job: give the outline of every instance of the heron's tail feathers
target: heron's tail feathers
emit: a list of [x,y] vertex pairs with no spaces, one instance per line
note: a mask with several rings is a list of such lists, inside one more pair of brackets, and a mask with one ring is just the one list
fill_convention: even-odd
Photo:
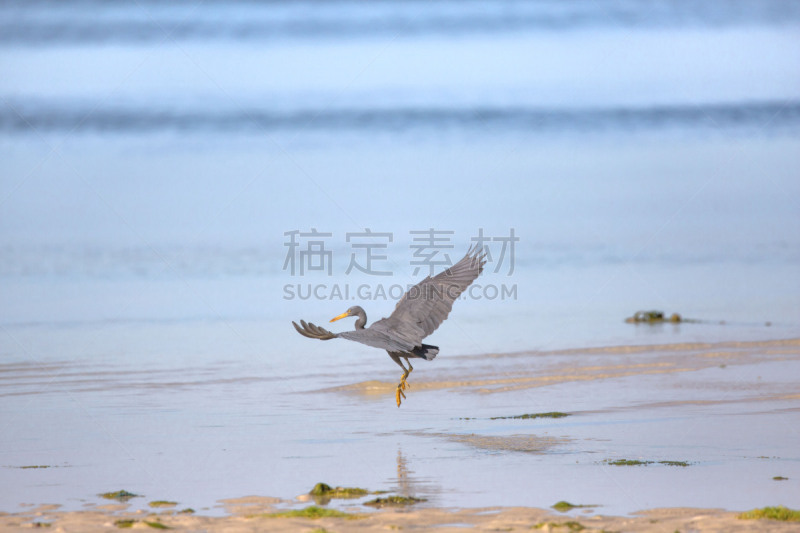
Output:
[[419,357],[420,357],[429,361],[434,359],[439,351],[439,347],[425,344],[423,344],[419,347],[416,347],[412,352]]

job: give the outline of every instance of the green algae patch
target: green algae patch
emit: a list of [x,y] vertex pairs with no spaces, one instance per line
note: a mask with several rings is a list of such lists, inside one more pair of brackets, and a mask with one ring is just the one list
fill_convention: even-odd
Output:
[[[134,527],[133,526],[139,521],[134,519],[122,519],[114,521],[114,524],[116,527],[125,529]],[[143,520],[142,523],[152,528],[157,529],[173,529],[168,526],[156,521],[151,521]]]
[[180,514],[194,514],[196,511],[194,509],[190,508],[186,508],[179,511],[177,512]]
[[773,480],[780,481],[788,480],[789,478],[782,476],[776,476],[772,478]]
[[560,512],[567,512],[574,509],[579,508],[585,508],[598,507],[595,505],[587,505],[573,504],[569,502],[564,501],[560,501],[550,507]]
[[100,497],[111,500],[116,500],[122,502],[126,502],[131,499],[137,497],[141,496],[130,492],[126,490],[120,490],[118,491],[110,492],[99,494]]
[[172,501],[160,500],[155,500],[157,501],[152,501],[148,503],[149,506],[155,508],[173,507],[177,506],[177,502]]
[[657,310],[650,310],[646,311],[636,311],[633,316],[626,318],[624,322],[631,323],[642,323],[653,324],[669,322],[671,323],[700,322],[697,320],[683,318],[679,313],[674,313],[668,317],[663,311]]
[[334,490],[332,487],[324,483],[320,482],[315,485],[309,493],[310,495],[315,496],[323,496],[328,494]]
[[309,493],[312,496],[333,499],[349,499],[362,497],[368,495],[369,491],[363,488],[343,487],[332,487],[324,483],[317,483]]
[[687,467],[691,464],[685,461],[658,461],[658,463],[664,465],[668,466],[672,466]]
[[557,412],[548,412],[544,413],[535,413],[510,416],[491,417],[490,420],[518,419],[528,419],[547,418],[551,418],[555,419],[560,418],[571,416],[569,413]]
[[800,511],[787,508],[783,506],[777,506],[775,507],[766,507],[759,509],[755,509],[738,515],[738,519],[753,520],[757,520],[764,519],[780,521],[796,522],[800,522]]
[[314,505],[303,509],[291,510],[270,513],[266,513],[248,516],[248,518],[306,518],[310,519],[331,518],[358,519],[363,516],[321,507]]
[[49,465],[24,465],[26,466],[21,466],[17,468],[24,469],[42,469],[51,468],[51,466]]
[[426,501],[426,499],[404,496],[395,496],[380,497],[362,504],[365,505],[379,507],[386,507],[391,506],[398,507],[407,506]]
[[587,528],[580,523],[575,521],[569,521],[560,523],[556,522],[545,522],[534,525],[531,529],[542,529],[546,527],[550,530],[560,528],[565,528],[571,532],[579,532]]
[[156,521],[143,521],[143,523],[152,528],[157,529],[171,529],[170,527]]
[[669,466],[688,467],[691,463],[684,461],[662,460],[662,461],[638,460],[633,460],[623,459],[613,460],[607,459],[603,463],[614,466],[644,466],[657,463],[662,465]]
[[643,466],[654,463],[651,461],[633,460],[623,459],[616,460],[608,460],[604,461],[606,464],[614,466]]

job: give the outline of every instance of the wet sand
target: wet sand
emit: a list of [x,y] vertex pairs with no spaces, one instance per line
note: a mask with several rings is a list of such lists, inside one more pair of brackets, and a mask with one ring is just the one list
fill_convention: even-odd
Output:
[[[528,351],[499,354],[488,354],[461,357],[463,369],[456,375],[430,378],[431,372],[426,370],[426,378],[414,382],[414,390],[455,390],[465,393],[487,394],[519,391],[531,388],[578,382],[609,380],[628,377],[700,371],[708,368],[746,365],[795,359],[800,351],[800,339],[740,342],[665,344],[661,345],[624,346],[532,352]],[[394,394],[395,384],[376,381],[366,381],[327,390],[354,393],[365,396]],[[800,399],[800,389],[795,393],[767,395],[759,394],[758,399]],[[544,368],[531,365],[530,360],[534,357],[538,359],[548,358],[560,360]],[[667,405],[680,405],[688,402],[679,400]],[[596,361],[600,364],[591,364],[586,361]]]
[[677,531],[716,532],[762,531],[775,532],[792,532],[800,530],[800,523],[769,520],[749,520],[738,518],[739,513],[714,509],[673,508],[648,510],[629,517],[607,516],[585,512],[560,513],[549,510],[530,508],[424,509],[415,511],[391,509],[370,513],[354,511],[349,517],[311,519],[307,518],[281,518],[267,516],[276,511],[275,500],[270,498],[246,497],[224,501],[232,513],[224,517],[197,516],[170,512],[151,513],[125,511],[123,506],[108,506],[104,509],[78,512],[60,512],[53,506],[41,506],[22,513],[0,515],[0,528],[4,531],[27,531],[33,528],[45,527],[50,531],[87,532],[127,529],[148,530],[169,528],[178,531],[199,531],[237,533],[266,531],[275,532],[315,531],[347,532],[378,532],[407,530],[453,532],[468,530],[485,531],[512,531],[661,532],[671,533]]

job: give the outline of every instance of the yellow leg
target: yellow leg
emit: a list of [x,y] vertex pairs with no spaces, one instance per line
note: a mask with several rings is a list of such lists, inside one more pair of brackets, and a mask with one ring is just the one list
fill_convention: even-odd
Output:
[[390,352],[390,354],[395,361],[402,367],[404,372],[399,383],[398,383],[396,391],[396,403],[399,408],[401,404],[401,396],[404,400],[406,398],[404,391],[407,387],[410,388],[410,386],[407,382],[408,377],[413,368],[406,357],[406,363],[408,363],[408,369],[403,365],[398,354],[394,354]]
[[408,376],[409,372],[407,371],[406,371],[401,378],[400,382],[398,386],[404,391],[407,387],[410,388],[410,384],[408,384],[406,380]]
[[408,369],[404,369],[404,373],[401,379],[400,383],[404,391],[406,389],[406,387],[410,388],[410,384],[407,383],[407,379],[411,371],[413,371],[413,368],[407,358],[406,360],[409,368]]
[[405,400],[405,395],[402,390],[400,384],[398,384],[396,391],[396,400],[398,408],[400,407],[401,403],[401,395]]

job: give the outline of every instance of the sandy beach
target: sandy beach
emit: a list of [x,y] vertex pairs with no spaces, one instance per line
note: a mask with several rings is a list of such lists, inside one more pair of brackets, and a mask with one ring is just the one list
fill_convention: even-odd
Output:
[[241,533],[266,531],[273,532],[315,531],[346,532],[423,531],[454,532],[469,530],[486,531],[601,532],[659,532],[672,533],[676,531],[715,532],[791,532],[800,530],[798,523],[763,520],[746,520],[738,518],[739,513],[712,509],[673,508],[648,510],[629,517],[578,514],[574,516],[556,513],[547,510],[530,508],[430,509],[417,511],[385,510],[369,514],[354,514],[346,518],[274,518],[262,515],[275,511],[266,498],[247,497],[226,501],[229,505],[240,508],[240,512],[224,517],[189,516],[172,513],[134,513],[112,509],[62,513],[48,505],[11,515],[0,515],[0,527],[4,531],[24,531],[44,527],[49,531],[86,532],[132,529],[149,531],[167,528],[178,531],[197,531]]

